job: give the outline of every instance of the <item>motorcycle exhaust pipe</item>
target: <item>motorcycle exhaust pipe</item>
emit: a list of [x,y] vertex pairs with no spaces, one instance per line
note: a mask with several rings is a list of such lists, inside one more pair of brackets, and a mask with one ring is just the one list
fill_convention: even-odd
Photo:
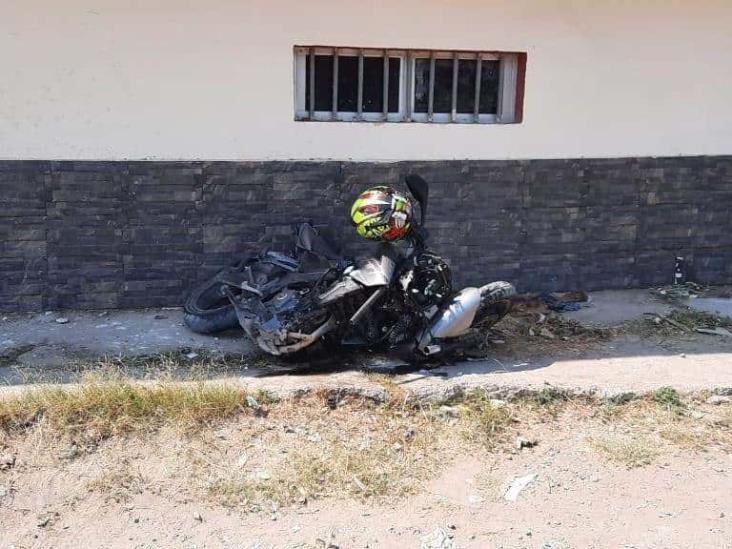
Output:
[[298,342],[285,346],[275,348],[276,352],[272,353],[279,355],[292,353],[302,349],[312,344],[332,329],[336,327],[337,323],[335,319],[331,316],[328,320],[311,334],[305,334],[297,332],[288,332],[288,337],[299,340]]

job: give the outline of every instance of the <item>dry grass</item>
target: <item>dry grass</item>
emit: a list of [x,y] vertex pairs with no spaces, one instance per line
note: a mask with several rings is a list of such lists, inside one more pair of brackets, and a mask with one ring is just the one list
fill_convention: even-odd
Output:
[[236,467],[225,468],[223,473],[209,479],[205,489],[210,497],[220,504],[250,510],[273,509],[283,505],[303,503],[311,499],[330,497],[361,499],[404,496],[416,492],[444,466],[465,451],[466,443],[475,450],[494,450],[504,438],[504,433],[513,420],[509,408],[496,406],[481,393],[470,394],[453,406],[424,407],[412,401],[403,389],[387,380],[374,379],[387,387],[387,402],[378,404],[360,399],[344,399],[333,408],[332,396],[320,394],[305,400],[283,402],[272,408],[268,420],[281,425],[266,432],[259,446],[267,449],[256,471],[237,471]]
[[134,471],[127,465],[117,470],[113,470],[105,471],[97,477],[86,484],[86,487],[89,492],[97,492],[101,493],[106,501],[114,501],[118,503],[130,501],[135,495],[143,493],[149,481],[138,471]]
[[8,349],[0,355],[0,366],[16,366],[15,372],[24,383],[48,383],[83,382],[90,376],[107,379],[112,378],[124,378],[166,381],[201,381],[233,374],[252,368],[260,367],[270,363],[258,356],[253,357],[241,354],[225,354],[184,348],[150,355],[129,355],[109,356],[96,360],[87,360],[65,361],[53,367],[17,367],[17,357],[35,347],[30,345]]
[[[602,404],[592,401],[570,399],[566,394],[550,389],[523,400],[498,404],[482,392],[473,392],[443,404],[421,404],[390,378],[371,377],[386,388],[386,402],[329,392],[275,402],[262,395],[256,395],[258,414],[246,413],[252,403],[245,389],[210,383],[162,383],[143,385],[119,379],[89,380],[75,389],[51,388],[26,393],[14,399],[0,400],[0,436],[13,445],[40,432],[39,443],[58,437],[85,438],[91,435],[96,442],[118,435],[146,435],[128,438],[138,450],[129,454],[129,463],[118,460],[119,452],[110,452],[114,465],[90,482],[87,489],[119,502],[149,489],[147,480],[134,465],[150,449],[151,431],[168,430],[172,438],[158,449],[176,447],[176,459],[171,475],[187,490],[202,492],[215,503],[243,510],[272,510],[321,498],[365,499],[399,497],[419,491],[449,463],[468,455],[516,451],[510,443],[516,434],[538,433],[540,447],[551,447],[552,434],[569,425],[583,433],[592,449],[613,462],[630,467],[644,466],[671,451],[699,451],[714,447],[732,451],[732,405],[713,406],[681,398],[674,390],[664,389],[647,398],[624,404]],[[67,460],[90,459],[121,442],[111,439]]]
[[591,446],[603,453],[609,460],[631,467],[637,467],[650,464],[660,454],[656,444],[649,437],[641,435],[625,435],[609,434],[591,438],[590,441]]
[[207,490],[210,497],[222,504],[250,509],[263,509],[330,496],[361,499],[388,496],[400,496],[412,493],[422,487],[424,481],[435,474],[443,460],[450,460],[450,450],[447,446],[446,423],[418,407],[407,404],[398,397],[380,405],[359,399],[349,399],[339,402],[335,410],[325,395],[316,395],[308,399],[283,403],[272,409],[268,419],[281,426],[267,432],[260,447],[265,448],[265,455],[260,457],[260,468],[252,472],[237,472],[235,467],[208,481]]
[[600,407],[596,415],[602,423],[602,428],[589,438],[590,446],[604,454],[609,460],[633,467],[647,465],[662,455],[680,451],[701,451],[714,447],[732,451],[732,406],[713,407],[696,405],[690,401],[682,399],[674,389],[666,387],[656,391],[648,397],[622,405],[610,404]]
[[186,429],[204,426],[218,420],[231,417],[243,411],[247,406],[247,392],[230,386],[199,383],[187,385],[179,384],[159,384],[148,386],[121,380],[103,381],[89,381],[73,388],[44,388],[25,392],[20,396],[0,401],[0,430],[12,433],[26,430],[41,422],[53,433],[64,434],[92,433],[99,439],[118,434],[149,430],[165,424],[174,424]]
[[484,395],[475,393],[468,397],[461,407],[462,417],[462,432],[468,441],[490,449],[495,447],[497,443],[503,440],[501,436],[512,421],[512,416],[510,410],[507,406],[498,406],[494,404]]

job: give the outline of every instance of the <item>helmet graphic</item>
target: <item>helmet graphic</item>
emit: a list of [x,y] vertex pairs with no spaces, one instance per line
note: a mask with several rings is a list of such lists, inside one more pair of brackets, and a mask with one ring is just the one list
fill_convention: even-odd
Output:
[[351,210],[351,217],[359,235],[364,238],[372,240],[394,241],[403,238],[408,234],[412,218],[412,205],[409,199],[388,186],[378,186],[366,190],[356,199]]

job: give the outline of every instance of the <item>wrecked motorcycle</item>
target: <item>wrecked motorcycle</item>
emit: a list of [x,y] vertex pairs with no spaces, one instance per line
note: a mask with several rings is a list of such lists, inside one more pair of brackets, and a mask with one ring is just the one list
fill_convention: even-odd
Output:
[[406,176],[407,188],[420,207],[419,223],[413,218],[411,200],[388,187],[376,187],[363,193],[353,206],[352,217],[360,235],[381,242],[375,255],[355,262],[345,261],[332,252],[325,253],[318,236],[312,227],[304,228],[308,242],[295,247],[319,260],[319,268],[304,268],[302,258],[269,252],[246,260],[248,265],[235,271],[237,276],[219,276],[210,287],[228,315],[229,324],[234,315],[249,337],[259,348],[272,355],[291,355],[317,344],[354,345],[396,353],[405,358],[424,358],[474,345],[476,334],[499,321],[510,309],[514,288],[509,282],[493,282],[479,288],[470,287],[454,292],[450,269],[445,260],[427,248],[428,233],[424,226],[429,194],[428,184],[418,175]]
[[332,245],[319,235],[315,228],[307,222],[298,227],[294,248],[286,252],[265,249],[259,253],[250,252],[218,272],[211,278],[197,285],[190,291],[184,304],[184,322],[194,333],[211,334],[239,327],[236,311],[227,294],[254,293],[267,300],[286,287],[305,287],[318,281],[329,269],[347,265]]

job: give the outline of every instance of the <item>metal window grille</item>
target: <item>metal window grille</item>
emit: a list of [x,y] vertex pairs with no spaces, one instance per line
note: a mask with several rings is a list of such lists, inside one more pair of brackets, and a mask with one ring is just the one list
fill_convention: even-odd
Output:
[[[518,82],[518,54],[507,53],[421,50],[401,50],[297,46],[294,50],[295,119],[306,121],[422,122],[429,123],[514,123]],[[356,67],[356,75],[349,80],[341,64],[347,62]],[[355,96],[355,103],[339,96],[341,86]],[[380,108],[374,109],[373,101],[380,98]],[[417,76],[418,66],[423,72]],[[380,62],[380,70],[374,69]]]

